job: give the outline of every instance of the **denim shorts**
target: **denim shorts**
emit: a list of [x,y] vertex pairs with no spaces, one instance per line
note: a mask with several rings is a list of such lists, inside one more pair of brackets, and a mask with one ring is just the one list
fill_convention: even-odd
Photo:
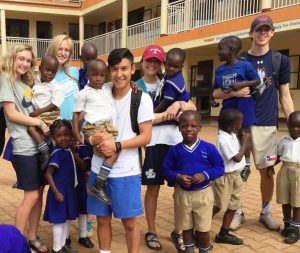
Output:
[[[132,218],[144,214],[143,210],[141,196],[141,180],[139,175],[132,176],[117,178],[108,178],[106,189],[108,195],[111,199],[112,204],[108,205],[100,201],[93,196],[88,194],[87,201],[87,212],[94,215],[99,216],[111,216],[112,214],[116,218],[124,219],[128,218]],[[90,187],[94,182],[97,176],[95,172],[91,171],[88,183]]]
[[23,190],[27,191],[39,189],[40,187],[45,185],[45,181],[44,176],[45,170],[41,170],[40,165],[40,154],[38,154],[31,156],[17,155],[13,155],[13,159],[12,162],[16,171],[17,179],[17,188]]

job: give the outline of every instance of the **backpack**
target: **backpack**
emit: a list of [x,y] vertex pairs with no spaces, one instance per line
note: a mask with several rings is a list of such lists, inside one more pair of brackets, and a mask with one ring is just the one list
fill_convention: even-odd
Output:
[[[132,130],[138,135],[140,133],[137,119],[138,115],[138,111],[140,104],[143,91],[141,90],[133,90],[133,88],[131,94],[130,113],[130,117]],[[140,166],[142,166],[142,150],[140,146],[138,149],[139,154],[139,158]]]
[[[278,89],[279,76],[281,64],[281,53],[275,50],[272,50],[272,64],[273,72],[272,74],[274,78],[275,82],[275,85]],[[247,52],[243,52],[239,55],[239,59],[248,61],[247,60]]]

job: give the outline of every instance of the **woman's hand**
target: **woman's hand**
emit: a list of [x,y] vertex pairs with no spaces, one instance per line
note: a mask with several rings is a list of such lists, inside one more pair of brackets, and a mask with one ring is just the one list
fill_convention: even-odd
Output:
[[38,126],[42,131],[44,136],[48,136],[50,131],[49,126],[42,120],[41,119]]
[[103,142],[101,142],[101,143],[97,145],[97,151],[102,154],[106,157],[109,157],[115,154],[116,152],[116,146],[114,141],[111,141],[107,140]]

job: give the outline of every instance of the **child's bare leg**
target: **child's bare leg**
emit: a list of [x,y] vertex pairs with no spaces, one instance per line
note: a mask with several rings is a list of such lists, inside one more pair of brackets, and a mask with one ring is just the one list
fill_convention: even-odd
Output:
[[185,252],[188,253],[194,253],[194,229],[189,229],[191,230],[184,230],[182,234],[183,234],[183,238],[185,247]]
[[288,230],[290,226],[290,224],[292,220],[292,208],[290,204],[286,204],[282,205],[283,218],[284,224],[284,228],[281,232],[281,234],[283,237],[287,237],[288,234]]
[[286,240],[285,238],[285,242],[289,244],[293,244],[297,242],[298,241],[300,237],[299,233],[300,221],[300,207],[293,207],[293,218],[290,224],[290,226],[287,231],[288,231],[288,234]]
[[213,213],[212,217],[214,217],[220,210],[217,206],[213,206]]
[[113,165],[116,161],[118,158],[118,154],[115,153],[115,154],[109,157],[105,157],[105,158],[102,164],[98,175],[94,183],[90,189],[90,192],[97,198],[107,204],[111,204],[111,201],[106,192],[106,184],[108,176],[111,170]]
[[215,238],[215,242],[220,243],[230,244],[235,245],[239,245],[243,244],[243,240],[242,240],[235,236],[231,234],[229,234],[229,228],[233,218],[236,211],[236,210],[227,209],[223,217],[223,221],[222,226],[219,232],[216,236]]
[[50,156],[49,149],[48,145],[43,134],[42,133],[37,127],[29,126],[27,129],[28,134],[32,137],[37,144],[37,147],[41,154],[41,169],[45,169],[47,163]]
[[[245,156],[246,164],[244,168],[241,173],[242,180],[245,182],[246,182],[250,174],[250,167],[251,165],[250,160],[251,146],[250,141],[246,148],[245,152]],[[243,133],[249,133],[250,135],[250,127],[243,127],[239,132],[238,136],[240,141],[242,139]]]
[[196,238],[198,242],[199,248],[199,253],[208,253],[210,248],[211,248],[210,239],[210,232],[200,232],[196,230],[195,232]]

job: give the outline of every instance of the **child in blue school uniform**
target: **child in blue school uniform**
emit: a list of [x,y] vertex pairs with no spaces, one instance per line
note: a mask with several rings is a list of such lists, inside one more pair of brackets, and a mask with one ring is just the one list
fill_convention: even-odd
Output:
[[76,170],[76,161],[78,164],[79,158],[71,148],[72,128],[70,123],[66,120],[56,120],[50,127],[50,133],[55,143],[54,149],[48,161],[46,174],[46,178],[50,186],[48,191],[44,216],[44,220],[53,224],[53,253],[57,252],[61,253],[66,251],[70,253],[70,249],[66,244],[66,240],[69,229],[69,220],[75,220],[79,216],[78,205],[78,200],[75,189],[78,184]]
[[186,55],[183,49],[177,48],[173,48],[167,52],[165,64],[165,72],[157,90],[154,101],[154,113],[160,113],[166,111],[168,107],[176,101],[180,101],[187,102],[190,100],[190,95],[186,88],[184,78],[182,72]]
[[[228,93],[232,91],[237,91],[248,86],[255,93],[255,87],[259,85],[261,81],[257,72],[250,62],[239,59],[238,54],[242,47],[242,40],[236,36],[226,36],[218,43],[218,55],[220,61],[225,61],[225,63],[217,68],[215,72],[215,76],[214,89],[221,88],[222,92]],[[255,104],[253,99],[250,95],[249,97],[231,97],[223,100],[221,111],[228,109],[236,109],[242,112],[243,116],[242,128],[239,134],[239,138],[240,140],[243,132],[250,133],[250,127],[254,124],[255,116]],[[243,181],[247,181],[250,171],[250,144],[245,151],[246,165],[242,171],[241,174]]]
[[210,234],[214,200],[213,192],[211,186],[211,182],[224,174],[224,163],[222,158],[215,146],[198,138],[198,133],[201,128],[201,119],[200,114],[194,111],[184,111],[179,118],[179,127],[184,140],[176,145],[171,147],[163,163],[163,174],[168,183],[175,184],[175,188],[173,196],[174,200],[175,227],[183,231],[183,236],[186,253],[194,253],[194,236],[200,253],[207,253],[212,246],[210,244]]

